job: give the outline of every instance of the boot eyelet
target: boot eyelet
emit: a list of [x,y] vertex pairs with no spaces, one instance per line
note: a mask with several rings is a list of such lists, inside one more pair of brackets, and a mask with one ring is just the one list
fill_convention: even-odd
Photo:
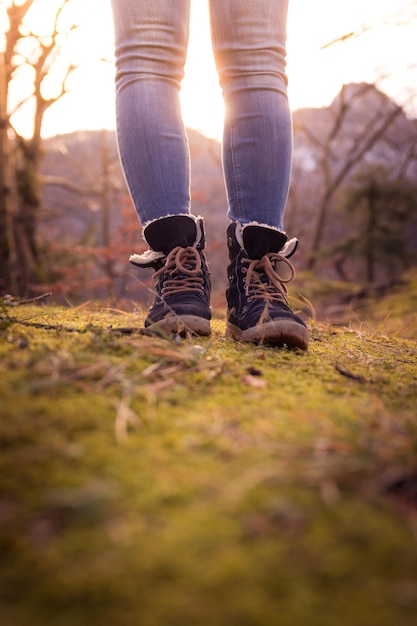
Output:
[[242,273],[245,274],[247,273],[247,269],[246,267],[242,267],[241,270]]

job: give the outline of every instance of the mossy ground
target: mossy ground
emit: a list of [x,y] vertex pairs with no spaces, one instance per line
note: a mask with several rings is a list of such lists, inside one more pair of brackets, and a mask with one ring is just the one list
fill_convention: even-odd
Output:
[[402,339],[359,326],[336,328],[329,324],[312,323],[310,350],[306,353],[242,345],[225,338],[222,318],[214,319],[212,338],[172,341],[116,332],[116,328],[141,326],[140,318],[90,307],[76,309],[29,305],[3,309],[0,331],[0,548],[0,613],[2,626],[94,626],[110,624],[117,626],[235,626],[414,626],[417,622],[417,392],[416,339]]

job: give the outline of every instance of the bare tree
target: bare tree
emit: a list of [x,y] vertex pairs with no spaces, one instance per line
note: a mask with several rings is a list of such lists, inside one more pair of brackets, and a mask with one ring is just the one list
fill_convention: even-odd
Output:
[[[393,103],[382,110],[378,107],[364,121],[361,132],[352,137],[350,142],[346,142],[346,131],[349,126],[349,119],[358,99],[365,97],[367,93],[389,76],[378,76],[374,84],[362,84],[359,89],[353,91],[343,86],[340,96],[336,101],[337,106],[333,108],[333,124],[324,141],[315,136],[313,132],[305,128],[301,130],[309,136],[311,143],[316,145],[320,154],[319,167],[322,177],[322,192],[312,233],[310,253],[306,266],[311,270],[315,268],[323,241],[323,235],[328,214],[338,192],[352,172],[366,160],[369,153],[379,141],[390,142],[389,132],[398,117],[404,112],[404,108],[415,100],[415,93],[408,93],[401,107]],[[415,0],[411,0],[408,4],[388,15],[364,22],[355,30],[341,35],[323,45],[322,49],[343,43],[348,40],[361,37],[372,31],[390,26],[400,27],[409,25],[417,16],[417,8]],[[416,164],[417,156],[416,142],[415,137],[406,145],[397,146],[398,164],[397,178],[406,177],[408,170]],[[416,67],[415,63],[407,66],[408,71]],[[343,159],[338,150],[342,146]]]
[[411,22],[417,18],[417,8],[415,0],[410,0],[408,4],[390,14],[383,16],[378,19],[367,20],[362,23],[354,30],[343,34],[327,42],[321,46],[321,49],[325,49],[337,44],[351,39],[358,38],[371,31],[389,26],[408,26]]
[[0,53],[0,267],[8,274],[9,282],[13,287],[14,279],[10,270],[13,263],[13,254],[11,230],[12,202],[11,193],[10,160],[8,134],[7,95],[7,85],[6,66],[3,53]]
[[[31,282],[38,282],[42,277],[42,267],[37,240],[38,216],[40,201],[40,183],[39,172],[42,154],[42,124],[46,111],[65,95],[68,78],[76,67],[70,62],[66,61],[62,52],[67,37],[77,26],[74,20],[65,19],[64,11],[74,0],[57,0],[44,9],[43,19],[52,18],[49,32],[40,36],[30,25],[30,11],[36,9],[37,0],[26,0],[18,4],[14,1],[0,4],[3,21],[8,24],[4,37],[3,52],[0,57],[1,93],[0,118],[0,224],[4,229],[0,241],[0,257],[2,261],[0,269],[0,292],[12,291],[16,295],[27,295]],[[29,137],[20,136],[12,124],[13,115],[24,107],[31,112],[32,130]],[[23,76],[29,90],[12,105],[11,96],[14,81]],[[57,91],[51,96],[46,96],[46,84],[53,71],[59,74]],[[11,194],[14,187],[16,195]]]
[[332,108],[333,121],[329,130],[324,139],[315,136],[314,131],[304,127],[300,130],[306,134],[312,144],[316,146],[320,155],[318,164],[322,179],[322,193],[318,203],[317,216],[312,230],[310,253],[307,264],[309,271],[315,268],[322,244],[324,230],[329,211],[337,193],[350,174],[357,168],[379,140],[383,138],[399,115],[403,113],[402,108],[386,99],[383,108],[376,106],[361,124],[361,130],[354,135],[349,135],[350,119],[355,110],[357,100],[365,97],[368,92],[375,91],[375,85],[366,83],[354,86],[350,85],[343,87]]

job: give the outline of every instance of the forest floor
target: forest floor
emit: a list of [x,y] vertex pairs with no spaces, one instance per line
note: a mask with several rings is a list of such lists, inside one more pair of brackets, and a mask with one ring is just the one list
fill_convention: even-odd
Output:
[[142,326],[140,316],[88,305],[72,307],[4,302],[0,309],[0,621],[3,626],[191,626],[415,626],[417,619],[417,280],[411,280],[390,293],[361,301],[360,314],[345,305],[343,325],[311,318],[311,343],[307,353],[240,344],[224,338],[223,311],[216,311],[212,337],[170,341],[125,331]]

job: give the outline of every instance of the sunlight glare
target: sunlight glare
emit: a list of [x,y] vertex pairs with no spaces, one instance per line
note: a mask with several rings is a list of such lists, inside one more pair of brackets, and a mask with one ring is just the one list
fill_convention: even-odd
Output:
[[222,132],[224,113],[224,106],[212,52],[211,39],[209,24],[208,2],[200,0],[192,0],[191,5],[190,36],[185,75],[180,94],[183,114],[187,126],[200,131],[207,136],[220,140]]

